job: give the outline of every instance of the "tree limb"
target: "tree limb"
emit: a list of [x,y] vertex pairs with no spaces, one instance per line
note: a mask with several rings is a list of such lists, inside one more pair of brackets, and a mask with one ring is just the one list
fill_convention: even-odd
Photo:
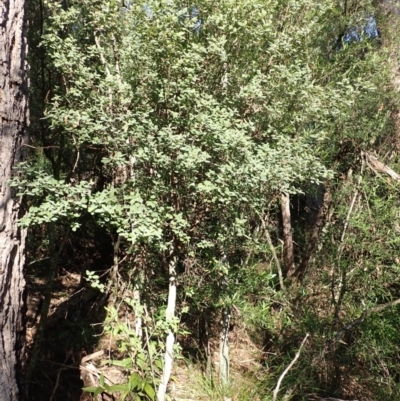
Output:
[[372,314],[377,313],[389,307],[395,306],[400,304],[400,298],[396,300],[388,303],[378,305],[369,309],[364,310],[360,317],[354,320],[349,323],[340,331],[336,334],[333,340],[333,342],[338,341],[341,339],[345,332],[353,329],[357,326],[361,324],[364,320]]

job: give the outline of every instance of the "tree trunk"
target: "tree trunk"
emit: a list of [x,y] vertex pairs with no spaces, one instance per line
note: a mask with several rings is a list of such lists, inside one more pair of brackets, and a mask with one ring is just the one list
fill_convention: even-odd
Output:
[[22,158],[22,145],[25,139],[26,128],[28,123],[27,90],[26,40],[24,30],[24,0],[2,0],[0,6],[0,106],[0,256],[0,401],[16,401],[20,399],[17,375],[21,363],[24,334],[22,322],[23,294],[25,284],[23,274],[25,232],[17,227],[20,200],[7,182],[12,176],[14,167]]
[[176,282],[176,272],[177,258],[173,257],[169,265],[169,289],[166,313],[166,322],[170,324],[166,340],[163,371],[157,394],[157,401],[165,401],[167,389],[172,370],[174,354],[173,353],[173,347],[175,342],[174,325],[173,319],[175,318],[176,299],[177,295]]
[[290,199],[289,194],[286,193],[281,195],[281,209],[283,226],[284,258],[284,277],[290,277],[293,273],[295,269],[294,260],[293,242],[292,235],[291,221],[290,204]]
[[302,281],[308,268],[311,259],[318,244],[320,236],[325,224],[332,198],[330,190],[327,184],[324,190],[323,203],[319,208],[317,218],[312,232],[308,242],[305,254],[299,266],[295,272],[294,276],[301,281]]
[[230,367],[229,344],[229,330],[231,315],[231,308],[228,306],[224,306],[222,316],[222,331],[220,335],[219,362],[220,360],[219,369],[219,376],[221,384],[225,387],[229,386],[230,378]]

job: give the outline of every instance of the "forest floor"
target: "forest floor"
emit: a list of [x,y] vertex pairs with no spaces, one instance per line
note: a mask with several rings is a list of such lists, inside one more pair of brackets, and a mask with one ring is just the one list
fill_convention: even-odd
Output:
[[[92,289],[83,283],[81,273],[62,270],[56,279],[52,291],[52,296],[38,359],[36,363],[30,386],[29,397],[30,401],[88,401],[94,399],[91,395],[82,391],[83,384],[81,367],[82,359],[89,357],[92,366],[100,363],[101,358],[90,357],[99,351],[103,351],[103,357],[109,353],[106,341],[101,341],[101,325],[104,320],[104,308],[105,300],[101,293]],[[169,390],[170,398],[175,401],[244,401],[248,400],[261,401],[263,391],[257,384],[267,376],[267,370],[262,363],[262,353],[243,327],[237,324],[230,333],[230,348],[232,385],[228,390],[218,384],[217,374],[205,375],[204,364],[190,358],[176,358]],[[46,269],[27,276],[27,314],[26,351],[28,358],[32,355],[34,343],[40,319],[40,314],[46,290]],[[215,372],[218,368],[218,340],[216,339],[209,344],[212,351],[212,365]],[[107,374],[112,375],[111,369]]]
[[[91,377],[99,377],[101,372],[115,383],[125,382],[126,372],[100,363],[112,354],[111,343],[102,334],[107,299],[102,293],[89,287],[79,271],[60,269],[53,286],[50,306],[44,328],[44,334],[31,382],[29,396],[29,401],[86,401],[99,400],[81,389],[86,385],[97,385],[95,381],[88,384],[84,368],[92,369]],[[273,372],[269,369],[276,355],[262,352],[263,339],[254,334],[245,325],[238,309],[234,314],[229,337],[229,344],[231,385],[227,388],[219,384],[218,373],[219,332],[217,327],[211,335],[209,349],[211,372],[206,372],[207,362],[198,360],[198,349],[194,352],[194,346],[185,343],[185,338],[178,339],[181,343],[183,350],[182,356],[176,357],[168,391],[171,401],[258,401],[271,400],[272,392],[277,383],[276,371],[282,372],[286,366],[274,367]],[[27,314],[26,351],[28,358],[32,355],[42,307],[46,290],[46,279],[47,269],[27,275]],[[348,374],[342,393],[349,395],[348,399],[373,400],[367,393],[365,388],[358,388],[357,377]],[[293,397],[283,389],[280,399],[289,400]],[[319,310],[323,297],[318,297],[317,305],[312,305],[313,310]],[[103,395],[101,399],[105,401],[113,401],[119,399]],[[186,342],[192,342],[191,334],[187,334]],[[362,394],[362,397],[353,397],[354,394]]]
[[[98,335],[101,329],[101,325],[97,325],[104,319],[104,314],[101,310],[101,294],[82,284],[81,274],[62,270],[56,279],[52,291],[52,296],[50,306],[44,328],[44,335],[41,341],[40,351],[32,377],[29,394],[29,399],[33,401],[79,401],[82,393],[82,384],[79,367],[82,357],[93,352],[96,348],[99,339]],[[27,275],[27,313],[26,352],[30,362],[37,331],[40,321],[40,316],[46,290],[46,280],[43,274]]]

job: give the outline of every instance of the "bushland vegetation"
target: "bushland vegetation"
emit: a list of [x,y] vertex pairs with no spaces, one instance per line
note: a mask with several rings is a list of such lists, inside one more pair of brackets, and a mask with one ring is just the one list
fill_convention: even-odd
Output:
[[28,229],[26,274],[28,287],[26,393],[31,400],[303,400],[396,400],[400,398],[399,355],[400,304],[399,113],[399,41],[397,8],[392,4],[365,0],[280,0],[162,1],[70,0],[66,1],[28,0],[31,126],[27,160],[18,166],[18,176],[10,183],[24,199],[21,226]]

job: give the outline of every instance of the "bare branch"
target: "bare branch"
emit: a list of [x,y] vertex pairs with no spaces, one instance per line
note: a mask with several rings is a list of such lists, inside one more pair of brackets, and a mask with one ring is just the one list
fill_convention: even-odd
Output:
[[283,290],[285,289],[282,270],[280,262],[278,258],[268,230],[266,226],[265,222],[263,218],[261,218],[261,223],[267,242],[269,246],[275,262],[278,272],[279,281],[281,289]]
[[277,385],[273,392],[273,400],[271,401],[276,401],[279,390],[283,379],[288,372],[293,366],[299,357],[302,349],[305,344],[308,337],[309,337],[309,333],[307,333],[302,342],[295,356],[291,362],[281,375],[277,383]]
[[400,175],[396,173],[396,172],[386,165],[380,161],[379,162],[378,158],[365,152],[360,153],[365,159],[367,163],[367,164],[371,169],[373,171],[377,174],[377,172],[380,172],[388,175],[393,179],[397,181],[399,181],[400,179]]
[[368,317],[372,314],[377,313],[389,307],[392,307],[400,304],[400,298],[396,300],[388,303],[378,305],[369,309],[367,309],[362,313],[360,317],[354,320],[349,323],[340,331],[336,334],[333,340],[333,342],[338,341],[343,337],[344,333],[355,328],[355,327],[359,325]]
[[272,242],[271,238],[267,229],[265,229],[265,234],[268,244],[270,248],[277,267],[279,280],[280,286],[283,291],[285,288],[284,282],[283,279],[283,275],[280,263],[276,253],[275,248]]

